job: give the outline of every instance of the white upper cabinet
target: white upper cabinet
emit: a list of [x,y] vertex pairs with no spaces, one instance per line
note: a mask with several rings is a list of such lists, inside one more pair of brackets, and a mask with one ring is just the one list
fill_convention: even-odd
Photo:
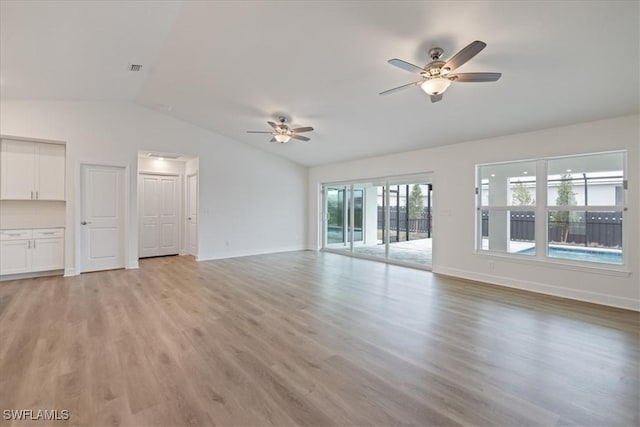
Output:
[[9,140],[2,140],[1,145],[1,171],[0,175],[1,185],[1,199],[6,200],[31,200],[34,198],[35,156],[35,143]]
[[65,200],[65,145],[53,144],[36,143],[36,153],[35,182],[37,194],[37,200]]
[[65,145],[3,139],[1,145],[0,199],[5,200],[65,200]]

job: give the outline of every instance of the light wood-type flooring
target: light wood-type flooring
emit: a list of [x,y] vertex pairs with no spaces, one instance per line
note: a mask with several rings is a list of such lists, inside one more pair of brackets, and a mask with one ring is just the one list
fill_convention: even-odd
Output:
[[[312,425],[533,426],[630,426],[639,425],[639,313],[441,277],[427,272],[326,253],[294,252],[197,263],[188,256],[141,260],[140,269],[92,273],[70,278],[52,277],[0,283],[0,409],[68,409],[72,419],[51,425],[215,425],[258,426]],[[15,422],[11,425],[43,425],[47,422]]]

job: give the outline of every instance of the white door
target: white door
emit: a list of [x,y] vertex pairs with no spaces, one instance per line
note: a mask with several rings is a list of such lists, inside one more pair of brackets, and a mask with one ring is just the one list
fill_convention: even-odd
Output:
[[139,183],[139,228],[140,232],[139,241],[139,257],[146,257],[179,254],[179,218],[180,206],[179,177],[171,175],[140,174]]
[[123,268],[125,263],[124,217],[125,213],[125,169],[120,167],[89,165],[82,165],[81,170],[81,272],[85,272]]
[[198,194],[197,189],[198,188],[197,181],[197,175],[188,175],[187,190],[187,241],[188,253],[194,256],[197,256],[198,245],[197,238],[198,221],[197,194]]

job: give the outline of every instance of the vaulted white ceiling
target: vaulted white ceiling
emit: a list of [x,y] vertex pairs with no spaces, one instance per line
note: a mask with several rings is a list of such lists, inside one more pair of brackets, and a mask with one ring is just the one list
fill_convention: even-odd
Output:
[[[639,112],[640,88],[640,12],[638,1],[567,2],[533,1],[528,2],[480,1],[473,2],[325,1],[105,2],[45,1],[17,2],[2,0],[0,13],[0,95],[4,98],[24,98],[133,101],[308,166],[551,127]],[[386,60],[396,57],[421,65],[428,63],[427,50],[435,45],[444,48],[446,59],[475,39],[484,41],[489,46],[458,71],[495,71],[504,73],[498,83],[455,83],[445,92],[443,101],[434,104],[416,87],[387,96],[378,96],[380,91],[417,80],[414,75],[389,65]],[[310,142],[268,143],[269,135],[247,134],[245,130],[269,130],[267,122],[282,114],[291,118],[293,125],[314,126]],[[126,71],[131,62],[144,65],[140,73]]]

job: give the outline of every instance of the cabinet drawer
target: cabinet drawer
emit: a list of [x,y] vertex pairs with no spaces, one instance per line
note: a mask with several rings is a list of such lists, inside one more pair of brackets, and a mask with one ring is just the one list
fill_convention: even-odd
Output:
[[64,229],[60,228],[54,228],[50,229],[33,229],[33,239],[54,238],[59,238],[64,237]]
[[20,230],[0,230],[0,241],[17,240],[32,239],[32,230],[28,229],[22,229]]

